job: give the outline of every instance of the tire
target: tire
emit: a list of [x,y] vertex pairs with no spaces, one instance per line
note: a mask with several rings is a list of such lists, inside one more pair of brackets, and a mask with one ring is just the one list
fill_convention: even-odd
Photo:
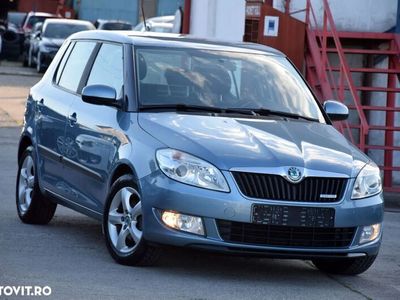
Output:
[[26,53],[24,51],[23,56],[23,64],[22,62],[23,67],[28,67],[28,58]]
[[341,259],[332,260],[324,259],[317,259],[312,261],[315,266],[320,270],[324,272],[332,274],[351,275],[357,275],[362,273],[366,271],[371,267],[375,260],[377,256],[373,255],[374,256],[369,256],[357,258]]
[[39,187],[35,159],[32,147],[28,147],[23,153],[19,163],[16,184],[16,203],[18,215],[22,222],[30,224],[46,224],[50,222],[54,215],[57,205],[42,194]]
[[28,61],[27,63],[28,67],[34,67],[34,64],[32,54],[32,47],[30,47],[28,53]]
[[105,207],[103,218],[103,228],[105,235],[106,243],[108,250],[115,261],[123,265],[138,266],[146,266],[153,265],[159,257],[160,253],[160,248],[148,244],[142,235],[143,230],[142,223],[143,219],[141,205],[141,198],[138,192],[132,175],[124,175],[115,181],[111,188]]
[[41,55],[40,51],[38,51],[37,56],[36,63],[36,67],[37,73],[42,73],[44,72],[44,68],[41,61]]

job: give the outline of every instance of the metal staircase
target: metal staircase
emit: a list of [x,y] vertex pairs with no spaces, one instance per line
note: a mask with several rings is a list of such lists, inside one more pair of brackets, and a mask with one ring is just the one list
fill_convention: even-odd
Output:
[[[344,103],[350,108],[350,115],[349,120],[335,125],[350,141],[372,157],[379,164],[383,174],[385,191],[400,192],[400,184],[396,186],[394,178],[400,181],[400,100],[396,101],[396,96],[400,91],[396,84],[400,76],[400,39],[398,35],[391,33],[348,32],[338,32],[327,0],[323,0],[323,14],[322,21],[318,22],[310,0],[307,0],[306,15],[306,29],[307,49],[305,57],[306,69],[306,78],[321,102],[330,99],[334,99]],[[375,82],[385,83],[377,86]],[[399,174],[396,178],[395,174]]]

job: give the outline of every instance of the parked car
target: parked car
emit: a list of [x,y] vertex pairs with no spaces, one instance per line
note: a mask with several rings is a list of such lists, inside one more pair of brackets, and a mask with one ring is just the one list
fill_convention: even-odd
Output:
[[97,29],[102,30],[131,30],[133,29],[133,25],[130,23],[126,21],[114,20],[110,20],[98,19],[94,24]]
[[33,65],[33,61],[31,53],[32,49],[31,47],[31,43],[35,41],[40,35],[42,31],[43,23],[41,22],[37,22],[33,27],[29,34],[27,36],[24,41],[23,48],[23,66],[27,66],[32,67]]
[[59,19],[46,19],[43,24],[42,28],[31,38],[28,56],[28,65],[36,65],[36,68],[39,73],[44,71],[48,67],[58,50],[66,38],[70,35],[77,32],[87,30],[94,30],[95,28],[91,22],[79,20]]
[[32,88],[29,95],[18,153],[18,172],[16,188],[17,213],[23,222],[33,224],[46,224],[52,219],[58,203],[102,221],[107,248],[116,262],[129,265],[146,265],[154,263],[164,245],[170,245],[240,254],[311,260],[317,268],[329,273],[358,274],[368,270],[378,254],[382,236],[383,202],[381,179],[378,167],[335,129],[331,122],[347,119],[348,108],[340,102],[327,101],[321,106],[300,74],[283,54],[269,47],[253,44],[212,42],[173,35],[88,31],[75,34],[65,42],[40,82]]
[[6,31],[6,27],[0,22],[0,58],[2,58],[2,36],[5,32]]
[[12,23],[16,25],[18,28],[22,28],[23,23],[26,17],[27,13],[21,12],[8,12],[7,17],[7,19],[8,23]]
[[11,23],[6,23],[6,28],[3,34],[2,35],[2,56],[7,59],[12,60],[17,60],[19,57],[21,53],[21,42],[19,30],[17,26],[15,24]]
[[134,30],[137,31],[144,32],[148,31],[152,32],[171,33],[174,25],[175,17],[176,16],[162,16],[160,17],[155,17],[147,19],[146,18],[146,23],[147,29],[144,25],[144,22],[141,22],[135,26]]
[[24,41],[24,31],[22,27],[25,19],[27,15],[27,13],[21,12],[8,12],[7,17],[7,22],[13,24],[15,31],[18,35],[19,51],[18,56],[21,54]]
[[37,22],[41,22],[43,23],[46,19],[53,18],[60,18],[57,15],[48,13],[40,12],[29,12],[24,19],[22,23],[22,28],[25,34],[30,33],[33,27]]
[[30,43],[33,37],[33,32],[37,31],[38,26],[34,26],[38,23],[42,23],[47,19],[54,18],[58,18],[58,16],[54,14],[47,13],[41,12],[30,12],[26,14],[21,24],[21,51],[23,59],[23,65],[26,66],[28,65],[29,53],[30,47]]

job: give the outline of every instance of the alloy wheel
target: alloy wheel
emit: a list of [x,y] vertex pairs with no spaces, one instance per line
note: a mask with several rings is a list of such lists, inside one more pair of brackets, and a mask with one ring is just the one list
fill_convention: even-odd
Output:
[[137,247],[142,237],[142,211],[140,197],[133,187],[124,187],[116,193],[111,203],[108,214],[107,224],[109,237],[115,249],[119,252],[125,254],[129,253]]
[[32,200],[32,194],[34,189],[35,177],[34,163],[31,156],[27,156],[22,163],[19,177],[18,192],[18,202],[21,214],[25,214],[28,210],[31,204]]

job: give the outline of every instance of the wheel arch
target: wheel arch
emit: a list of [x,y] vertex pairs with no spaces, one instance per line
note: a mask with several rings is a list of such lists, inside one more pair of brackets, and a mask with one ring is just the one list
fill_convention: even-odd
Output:
[[132,175],[134,179],[135,184],[139,192],[140,192],[140,186],[138,177],[134,167],[133,166],[130,162],[126,160],[122,160],[115,165],[111,172],[111,175],[109,179],[109,189],[117,179],[124,175]]
[[23,153],[28,147],[33,145],[32,141],[30,136],[26,135],[23,135],[20,140],[18,150],[18,154],[17,159],[18,157],[18,164],[20,161],[20,159]]

